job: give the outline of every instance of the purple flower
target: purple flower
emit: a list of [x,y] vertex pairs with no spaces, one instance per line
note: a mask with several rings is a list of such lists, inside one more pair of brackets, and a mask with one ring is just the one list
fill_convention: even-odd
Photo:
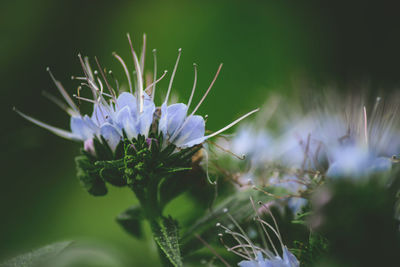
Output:
[[[72,140],[84,142],[84,147],[89,151],[93,150],[91,143],[94,138],[104,140],[113,151],[121,141],[124,135],[131,140],[141,135],[147,138],[152,130],[153,123],[157,122],[155,115],[156,109],[162,113],[158,121],[158,132],[163,134],[165,144],[171,143],[180,148],[188,148],[202,143],[206,140],[226,130],[258,110],[253,110],[227,126],[212,134],[205,136],[205,122],[203,117],[195,114],[211,89],[221,69],[221,64],[213,81],[201,100],[192,112],[188,113],[195,89],[197,80],[197,71],[195,67],[195,80],[190,99],[188,104],[179,103],[168,105],[168,100],[181,53],[179,48],[179,54],[170,81],[165,100],[161,107],[157,109],[153,100],[157,83],[165,76],[166,72],[156,81],[156,63],[154,73],[154,82],[145,88],[143,76],[144,68],[144,48],[141,55],[140,61],[133,48],[131,40],[128,34],[129,42],[133,58],[136,75],[136,83],[133,87],[131,76],[127,66],[120,56],[114,53],[114,57],[121,63],[126,75],[129,87],[129,92],[119,92],[119,84],[116,82],[116,89],[112,86],[96,58],[98,70],[93,72],[87,58],[83,59],[79,56],[84,75],[83,77],[75,77],[75,79],[83,81],[83,86],[89,88],[92,94],[92,99],[82,97],[78,94],[73,96],[81,101],[88,102],[93,105],[93,111],[91,117],[81,113],[76,105],[59,82],[54,77],[49,70],[50,75],[59,91],[68,105],[62,104],[62,101],[55,100],[71,117],[71,131],[56,128],[17,111],[24,118],[62,137]],[[105,87],[109,92],[104,92]],[[151,94],[146,93],[151,90]],[[50,97],[53,101],[54,97]]]

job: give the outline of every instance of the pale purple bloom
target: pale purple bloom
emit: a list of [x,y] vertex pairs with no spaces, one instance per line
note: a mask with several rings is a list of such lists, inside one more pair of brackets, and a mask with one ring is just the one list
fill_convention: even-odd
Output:
[[379,157],[370,152],[365,148],[353,146],[350,146],[339,149],[336,149],[331,156],[331,162],[326,175],[329,177],[363,177],[368,176],[375,173],[385,172],[391,170],[392,164],[391,159],[386,157]]
[[[226,130],[259,109],[253,110],[215,133],[205,136],[205,122],[202,116],[194,115],[207,95],[215,81],[222,66],[221,64],[215,77],[207,91],[192,113],[188,114],[189,107],[195,90],[197,78],[197,71],[195,67],[195,81],[190,99],[187,105],[180,103],[169,105],[167,103],[181,53],[179,48],[179,55],[172,74],[165,100],[160,108],[156,108],[154,101],[155,85],[165,76],[166,72],[156,81],[156,63],[154,73],[154,82],[145,89],[143,76],[144,68],[144,47],[140,58],[140,62],[133,48],[131,40],[128,34],[129,41],[133,58],[136,75],[136,85],[132,85],[130,72],[121,57],[114,53],[115,58],[121,63],[127,77],[130,92],[119,93],[118,82],[116,90],[111,86],[97,59],[96,60],[98,71],[93,72],[88,60],[79,57],[85,77],[76,77],[75,79],[83,81],[82,85],[88,87],[91,91],[93,99],[84,98],[79,95],[75,97],[81,101],[90,102],[93,106],[93,111],[91,116],[81,114],[78,108],[62,86],[49,71],[53,80],[68,106],[58,100],[54,101],[59,105],[71,116],[70,131],[63,130],[49,125],[17,111],[24,118],[64,138],[83,142],[85,150],[93,154],[93,139],[105,140],[109,147],[114,151],[125,135],[131,140],[141,135],[147,138],[151,131],[153,123],[157,121],[154,114],[158,109],[161,113],[158,125],[158,131],[164,135],[164,145],[171,143],[180,148],[188,148],[202,143],[206,140]],[[108,88],[108,93],[104,92],[103,87]],[[152,95],[146,94],[152,88]],[[143,45],[145,48],[145,37]],[[137,89],[134,93],[133,87]]]
[[262,253],[258,251],[256,259],[249,261],[242,261],[238,263],[238,266],[243,267],[296,267],[300,266],[299,262],[293,254],[288,250],[286,246],[283,249],[283,258],[279,256],[276,256],[270,259],[266,257],[264,258]]

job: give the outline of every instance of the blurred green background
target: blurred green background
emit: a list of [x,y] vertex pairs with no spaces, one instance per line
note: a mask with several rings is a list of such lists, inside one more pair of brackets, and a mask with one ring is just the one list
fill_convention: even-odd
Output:
[[[151,49],[157,48],[160,74],[163,69],[172,71],[178,48],[183,47],[183,53],[173,89],[185,102],[190,93],[193,77],[193,61],[199,65],[198,100],[209,84],[220,62],[225,63],[222,72],[213,90],[201,108],[198,114],[209,114],[208,129],[217,130],[241,114],[262,105],[270,92],[278,92],[290,98],[299,82],[309,81],[318,88],[333,83],[339,87],[353,88],[349,84],[365,81],[374,88],[396,89],[399,81],[400,43],[398,9],[388,1],[332,1],[326,4],[319,1],[238,1],[232,0],[172,1],[117,1],[73,0],[65,1],[43,0],[0,1],[0,71],[2,87],[1,108],[2,119],[1,133],[0,238],[0,260],[37,247],[61,240],[88,239],[111,247],[125,257],[127,262],[134,266],[149,266],[157,263],[156,250],[152,243],[131,239],[114,221],[115,216],[136,201],[128,190],[114,189],[106,196],[97,198],[88,195],[80,186],[75,176],[74,158],[81,146],[59,138],[25,121],[12,111],[13,105],[35,117],[60,127],[69,128],[68,116],[40,95],[43,90],[57,94],[55,87],[45,70],[48,65],[71,94],[75,93],[77,82],[69,80],[71,75],[82,74],[77,56],[79,52],[90,57],[98,56],[103,65],[114,71],[121,82],[125,83],[120,66],[110,53],[116,51],[131,64],[126,33],[130,31],[137,49],[141,44],[141,35],[145,32],[148,37],[147,69],[152,70]],[[167,81],[163,81],[157,91],[158,97],[165,94]]]

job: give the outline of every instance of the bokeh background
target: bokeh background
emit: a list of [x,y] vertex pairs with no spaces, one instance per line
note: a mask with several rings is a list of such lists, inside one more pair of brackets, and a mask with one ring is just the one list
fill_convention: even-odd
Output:
[[[157,252],[152,242],[132,239],[114,221],[115,216],[135,202],[130,190],[112,189],[107,196],[95,198],[87,194],[76,179],[74,157],[78,153],[80,146],[57,137],[27,122],[12,111],[12,106],[59,127],[68,128],[68,116],[41,95],[43,90],[57,94],[56,89],[45,70],[48,65],[71,94],[75,93],[77,82],[70,79],[71,75],[82,74],[77,56],[79,52],[90,57],[98,56],[103,65],[110,69],[125,83],[119,64],[110,54],[115,50],[131,64],[126,32],[130,32],[138,49],[141,44],[141,34],[148,33],[148,70],[152,70],[151,49],[157,48],[159,71],[173,68],[178,48],[183,48],[183,54],[174,85],[174,91],[184,101],[189,96],[193,78],[193,61],[199,65],[198,101],[210,82],[220,62],[225,63],[222,72],[213,90],[198,113],[209,116],[208,129],[217,130],[241,114],[263,104],[271,92],[280,93],[289,100],[298,94],[297,88],[306,84],[314,88],[323,88],[332,84],[339,90],[357,91],[364,86],[377,90],[396,90],[399,83],[400,42],[398,10],[391,1],[250,1],[227,0],[115,1],[75,0],[62,1],[44,0],[3,0],[0,5],[0,28],[1,122],[0,233],[0,261],[16,254],[57,241],[81,239],[88,240],[116,252],[125,263],[134,266],[157,266]],[[158,96],[164,96],[167,84],[165,80],[157,89]]]

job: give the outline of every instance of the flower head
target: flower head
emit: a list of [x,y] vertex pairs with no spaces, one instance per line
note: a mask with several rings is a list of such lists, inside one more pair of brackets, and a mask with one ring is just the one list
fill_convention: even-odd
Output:
[[[179,149],[189,148],[200,144],[212,137],[231,127],[246,117],[259,110],[257,109],[252,111],[220,130],[210,135],[205,135],[205,121],[203,117],[195,114],[198,109],[212,88],[221,69],[222,63],[219,67],[215,77],[201,100],[189,114],[190,105],[196,88],[197,76],[197,69],[195,64],[195,80],[190,98],[187,104],[182,103],[168,104],[169,97],[181,54],[181,48],[172,74],[164,102],[158,108],[154,102],[154,96],[157,83],[165,76],[166,72],[158,79],[154,78],[154,82],[145,88],[143,75],[144,71],[145,45],[146,39],[144,38],[140,60],[133,48],[132,42],[128,33],[128,38],[131,49],[136,75],[136,83],[132,86],[132,79],[128,67],[120,56],[114,53],[114,57],[120,62],[126,74],[130,92],[120,92],[118,81],[114,87],[109,80],[109,76],[103,70],[97,58],[96,63],[98,70],[93,71],[88,59],[79,56],[84,75],[83,77],[75,77],[75,79],[83,81],[82,85],[90,89],[93,99],[88,99],[80,96],[79,91],[74,97],[81,101],[88,102],[93,105],[93,111],[91,115],[82,114],[77,106],[60,83],[48,69],[50,75],[59,91],[68,105],[60,104],[71,117],[70,124],[71,131],[63,130],[49,125],[16,110],[24,118],[64,138],[83,142],[85,150],[93,152],[92,140],[97,139],[107,144],[113,152],[124,138],[135,139],[140,135],[147,138],[151,132],[157,132],[163,135],[163,146],[173,144]],[[155,62],[154,77],[156,77],[156,59],[154,54]],[[56,99],[57,104],[62,102]],[[152,127],[155,123],[156,127]]]

